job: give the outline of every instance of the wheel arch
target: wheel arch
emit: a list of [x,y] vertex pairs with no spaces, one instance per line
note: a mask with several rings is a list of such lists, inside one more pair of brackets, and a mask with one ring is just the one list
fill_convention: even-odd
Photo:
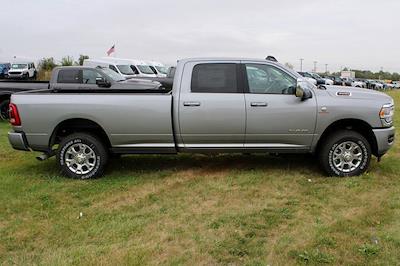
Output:
[[[6,105],[3,105],[7,103],[7,101],[10,101],[11,95],[11,93],[7,92],[2,92],[0,95],[0,106],[2,110],[5,106],[6,107],[8,111],[8,105],[4,106]],[[5,117],[2,116],[4,115],[0,115],[0,120],[5,119],[3,120],[7,120],[8,116],[8,115]]]
[[353,130],[357,132],[366,138],[370,145],[371,149],[373,155],[378,156],[378,147],[376,139],[372,129],[373,129],[371,125],[365,121],[360,119],[340,119],[330,124],[324,131],[318,141],[316,147],[315,151],[319,151],[326,138],[334,132],[340,130],[346,129]]
[[6,92],[1,92],[0,95],[0,103],[5,100],[9,100],[11,97],[12,92],[4,91]]
[[72,119],[67,119],[60,122],[58,124],[54,129],[51,135],[49,142],[49,147],[51,148],[55,145],[60,143],[61,139],[71,134],[79,132],[84,132],[89,133],[96,136],[100,138],[101,141],[105,144],[107,148],[111,148],[111,143],[107,134],[105,130],[97,123],[92,120],[88,119],[80,118],[70,118]]

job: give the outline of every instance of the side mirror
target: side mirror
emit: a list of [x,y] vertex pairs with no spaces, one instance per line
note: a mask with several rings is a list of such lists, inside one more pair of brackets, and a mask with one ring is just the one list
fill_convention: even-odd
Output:
[[96,84],[100,87],[110,87],[110,84],[105,78],[101,77],[96,77]]
[[307,99],[312,98],[312,93],[310,89],[307,85],[307,81],[305,81],[305,80],[301,78],[297,80],[297,85],[296,87],[295,96],[299,98],[303,101]]
[[297,85],[295,93],[296,97],[301,98],[303,98],[304,94],[304,91],[302,87],[298,85]]

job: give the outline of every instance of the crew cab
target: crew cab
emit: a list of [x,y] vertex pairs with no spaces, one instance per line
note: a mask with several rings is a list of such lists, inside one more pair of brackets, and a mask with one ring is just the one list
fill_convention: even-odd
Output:
[[331,176],[348,176],[359,175],[367,170],[372,154],[379,158],[385,154],[394,143],[395,129],[393,125],[394,103],[392,98],[382,93],[363,89],[331,86],[316,86],[306,81],[297,73],[274,61],[236,58],[232,59],[203,58],[179,60],[177,65],[171,91],[155,90],[150,91],[126,90],[112,90],[104,87],[85,91],[53,89],[23,92],[12,95],[10,107],[10,121],[12,129],[7,136],[13,148],[19,150],[44,152],[38,157],[43,160],[56,154],[58,164],[65,176],[82,179],[101,176],[111,154],[174,154],[182,152],[195,153],[225,153],[229,152],[250,153],[311,153],[317,155],[323,169]]
[[96,89],[100,87],[107,88],[114,90],[123,89],[133,89],[148,90],[161,89],[162,85],[156,81],[141,80],[135,79],[128,82],[120,75],[108,68],[96,67],[98,68],[74,66],[75,67],[56,67],[52,72],[51,78],[49,82],[44,81],[24,82],[0,82],[0,119],[7,120],[8,118],[8,107],[11,95],[12,94],[17,92],[42,89],[43,90],[47,89],[57,91],[55,90],[77,89],[81,91],[89,89]]

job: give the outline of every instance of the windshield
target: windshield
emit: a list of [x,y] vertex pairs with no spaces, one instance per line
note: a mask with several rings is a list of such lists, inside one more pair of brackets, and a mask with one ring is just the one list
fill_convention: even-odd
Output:
[[137,65],[138,69],[139,67],[140,72],[144,73],[145,74],[154,74],[154,73],[148,65]]
[[134,75],[135,73],[133,71],[130,67],[130,65],[117,65],[118,68],[121,73],[125,75]]
[[27,68],[27,64],[13,64],[12,67],[14,69],[22,69]]
[[155,67],[159,73],[166,74],[168,73],[168,68],[164,66],[155,66]]
[[112,70],[108,68],[101,68],[101,69],[106,76],[107,76],[111,79],[115,81],[121,81],[125,80],[125,78],[119,74]]
[[313,77],[314,78],[318,79],[322,79],[319,75],[315,73],[311,73],[311,74]]

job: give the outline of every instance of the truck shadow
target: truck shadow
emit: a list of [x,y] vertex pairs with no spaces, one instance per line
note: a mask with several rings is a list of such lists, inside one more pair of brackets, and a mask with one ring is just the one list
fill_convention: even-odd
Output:
[[324,174],[318,165],[317,158],[311,155],[297,154],[296,155],[288,154],[276,156],[260,154],[260,155],[229,154],[213,155],[183,154],[175,156],[151,155],[139,155],[123,156],[120,158],[112,158],[106,172],[106,175],[111,174],[125,175],[131,173],[138,173],[142,172],[149,173],[157,171],[182,171],[200,168],[209,172],[225,170],[235,171],[252,170],[262,170],[267,171],[271,170],[288,171],[294,171],[320,175]]
[[[276,156],[260,154],[254,154],[250,155],[238,154],[205,155],[197,154],[181,154],[179,155],[135,155],[123,156],[119,158],[111,158],[107,167],[104,175],[101,179],[105,178],[126,180],[135,177],[154,178],[165,177],[177,173],[187,171],[192,171],[199,175],[219,175],[223,172],[248,171],[264,171],[267,173],[273,173],[298,174],[318,176],[324,176],[324,172],[318,167],[317,158],[310,155],[299,154],[295,155],[284,155]],[[25,175],[28,171],[31,177],[37,177],[41,179],[55,178],[57,179],[62,176],[54,158],[40,163],[33,160],[29,163],[25,165],[21,165],[14,171],[18,174]],[[65,180],[63,176],[61,180]]]

